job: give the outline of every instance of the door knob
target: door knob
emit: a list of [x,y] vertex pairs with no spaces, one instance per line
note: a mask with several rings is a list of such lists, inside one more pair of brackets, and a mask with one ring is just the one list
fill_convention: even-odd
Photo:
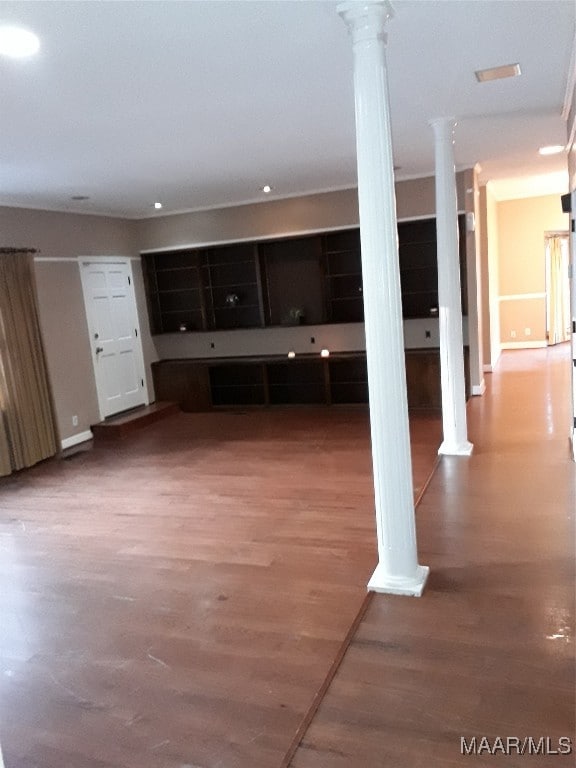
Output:
[[95,353],[98,354],[104,351],[104,348],[102,347],[96,347]]

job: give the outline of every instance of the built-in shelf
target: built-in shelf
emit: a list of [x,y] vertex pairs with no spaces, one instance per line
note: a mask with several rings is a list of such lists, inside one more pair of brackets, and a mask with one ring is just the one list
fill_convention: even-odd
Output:
[[[324,234],[196,249],[147,254],[143,256],[151,329],[153,334],[208,330],[349,322],[363,322],[364,315],[360,238],[358,227]],[[401,222],[398,227],[399,259],[403,313],[404,318],[436,317],[438,308],[436,241],[436,219]],[[464,218],[460,216],[460,255],[463,310],[466,314],[465,230]]]
[[[368,383],[366,357],[363,352],[332,354],[327,359],[316,355],[302,355],[290,360],[279,356],[167,360],[156,362],[152,366],[156,398],[177,402],[183,411],[206,411],[216,407],[234,407],[312,404],[341,405],[364,404],[368,402]],[[439,349],[418,349],[405,351],[409,408],[441,408]]]

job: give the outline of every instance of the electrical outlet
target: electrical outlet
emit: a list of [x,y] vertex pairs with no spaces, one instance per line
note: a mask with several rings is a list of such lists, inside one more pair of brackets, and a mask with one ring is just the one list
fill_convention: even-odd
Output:
[[525,331],[524,330],[526,336],[530,336],[531,334],[531,328],[527,327],[526,326]]
[[72,425],[75,427],[79,426],[78,425],[78,417],[77,415],[73,415],[72,418]]
[[515,330],[511,330],[510,333],[511,338],[516,338],[516,332]]

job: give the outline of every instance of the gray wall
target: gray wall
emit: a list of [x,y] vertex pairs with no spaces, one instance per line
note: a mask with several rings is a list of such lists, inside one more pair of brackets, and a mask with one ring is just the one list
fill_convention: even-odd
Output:
[[[15,208],[0,208],[0,229],[2,246],[31,247],[39,250],[35,266],[40,318],[49,372],[53,390],[60,439],[65,439],[89,429],[90,425],[100,420],[79,269],[76,257],[90,255],[114,255],[133,256],[137,254],[133,222],[111,218]],[[78,415],[78,427],[72,427],[72,415]]]
[[[42,330],[54,395],[60,439],[67,439],[84,432],[99,419],[99,414],[80,276],[77,258],[81,256],[124,256],[137,258],[140,251],[248,239],[255,239],[358,226],[357,190],[342,191],[178,215],[158,216],[138,221],[86,215],[4,207],[0,207],[1,245],[31,247],[39,250],[35,264]],[[312,351],[324,345],[336,351],[364,348],[363,326],[359,324],[220,332],[208,335],[216,342],[216,350],[210,350],[206,334],[150,337],[141,267],[137,260],[132,262],[150,397],[154,397],[149,364],[158,357],[174,357],[227,354],[285,353],[289,347],[299,351]],[[433,177],[400,182],[396,186],[398,219],[433,216],[435,212]],[[406,346],[438,346],[437,321],[409,321],[405,326]],[[466,208],[466,177],[460,172],[458,179],[460,211]],[[78,427],[71,425],[74,414],[78,416]],[[425,330],[431,330],[431,339],[425,339]],[[316,339],[315,347],[310,344],[312,334]]]

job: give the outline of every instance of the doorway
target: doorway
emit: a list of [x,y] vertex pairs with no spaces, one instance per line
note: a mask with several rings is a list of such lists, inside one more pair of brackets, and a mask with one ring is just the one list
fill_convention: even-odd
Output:
[[99,406],[101,420],[126,410],[149,403],[140,333],[133,282],[131,263],[128,258],[95,257],[88,259],[80,259],[79,262]]
[[548,345],[555,345],[569,340],[571,323],[570,310],[570,284],[569,280],[570,246],[568,233],[548,233],[545,237],[546,271],[546,328]]

